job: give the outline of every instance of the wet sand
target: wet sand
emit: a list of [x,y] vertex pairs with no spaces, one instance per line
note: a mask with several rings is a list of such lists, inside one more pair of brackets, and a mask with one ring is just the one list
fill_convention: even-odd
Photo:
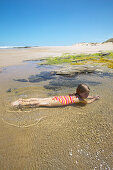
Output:
[[[112,141],[113,137],[113,87],[113,73],[112,69],[109,69],[110,73],[100,74],[90,73],[92,74],[82,74],[72,78],[54,77],[51,79],[47,79],[37,82],[28,82],[16,81],[19,79],[28,79],[29,76],[34,75],[40,75],[40,73],[49,71],[55,67],[41,66],[37,65],[37,62],[29,62],[15,66],[14,64],[18,64],[16,59],[12,64],[13,66],[4,67],[3,71],[0,74],[0,83],[1,87],[0,96],[0,168],[4,170],[7,169],[15,170],[25,169],[29,170],[33,169],[46,170],[56,170],[60,169],[64,170],[68,169],[70,170],[95,169],[112,169],[113,167],[112,159],[113,151],[113,145]],[[79,83],[87,83],[90,87],[91,91],[91,95],[100,95],[100,100],[96,101],[93,103],[85,106],[75,105],[65,107],[53,108],[38,108],[18,110],[14,110],[10,105],[11,102],[19,98],[42,97],[67,94],[73,92]],[[21,63],[27,57],[17,60]],[[29,54],[27,59],[34,57]],[[51,89],[51,85],[55,86],[54,90]],[[11,92],[6,91],[11,88]],[[11,63],[7,61],[7,65]],[[59,82],[61,86],[58,88]],[[23,49],[26,50],[33,50],[31,49]],[[45,55],[46,57],[47,52],[46,50]],[[5,66],[5,64],[0,66]]]

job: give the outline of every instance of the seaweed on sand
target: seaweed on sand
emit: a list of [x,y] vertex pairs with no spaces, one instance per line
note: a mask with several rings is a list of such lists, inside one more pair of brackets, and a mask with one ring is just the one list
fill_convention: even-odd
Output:
[[59,64],[68,63],[73,65],[77,65],[92,64],[99,64],[97,65],[101,64],[102,66],[104,65],[105,67],[105,64],[108,68],[112,68],[113,70],[113,52],[108,52],[106,53],[102,53],[86,54],[82,54],[78,55],[72,54],[73,55],[69,54],[65,54],[59,57],[60,56],[56,57],[50,57],[46,59],[45,60],[44,64],[51,65]]

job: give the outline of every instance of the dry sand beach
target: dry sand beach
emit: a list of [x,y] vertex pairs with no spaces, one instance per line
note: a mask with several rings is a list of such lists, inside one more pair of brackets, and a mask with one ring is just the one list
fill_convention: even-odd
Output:
[[54,57],[55,56],[59,56],[63,54],[64,53],[72,53],[76,54],[87,53],[95,53],[100,52],[113,51],[113,43],[79,43],[80,44],[75,44],[71,46],[54,46],[42,47],[24,48],[5,49],[0,49],[0,67],[2,67],[6,66],[22,64],[23,61],[26,60],[33,60],[41,58],[49,57],[50,56]]
[[[0,106],[0,169],[3,170],[86,170],[109,170],[113,169],[113,144],[112,146],[113,138],[113,69],[105,67],[100,67],[99,71],[92,70],[92,65],[89,71],[87,70],[73,75],[61,75],[53,73],[56,70],[60,70],[64,65],[41,65],[39,59],[50,57],[60,56],[65,53],[74,54],[104,53],[113,52],[113,43],[96,44],[92,43],[80,43],[72,46],[46,47],[19,48],[7,49],[0,49]],[[20,98],[45,97],[74,93],[76,86],[81,83],[85,83],[89,85],[91,90],[91,95],[99,95],[101,99],[89,105],[82,106],[78,105],[64,107],[50,108],[41,107],[43,108],[31,108],[15,109],[11,107],[11,102]],[[68,64],[66,68],[70,67]]]

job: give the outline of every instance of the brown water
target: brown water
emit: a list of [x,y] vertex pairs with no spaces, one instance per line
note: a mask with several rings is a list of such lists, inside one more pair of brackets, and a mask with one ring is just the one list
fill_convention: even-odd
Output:
[[[94,170],[109,170],[113,169],[113,103],[113,74],[101,73],[103,74],[95,74],[79,75],[73,78],[66,78],[55,76],[51,77],[51,79],[47,78],[45,72],[47,72],[54,69],[54,67],[42,66],[37,66],[35,62],[32,62],[25,65],[8,67],[4,69],[2,73],[0,73],[0,83],[1,89],[0,104],[0,169],[5,170],[24,170],[32,170],[36,169],[43,170],[82,170],[86,169],[87,170],[93,169]],[[15,110],[10,107],[10,103],[18,98],[43,97],[67,94],[73,92],[79,83],[88,83],[91,89],[91,95],[100,95],[101,99],[91,104],[84,106],[75,105],[71,106],[55,108],[43,108]],[[41,77],[37,82],[29,82],[29,76],[37,74],[37,77]],[[11,88],[10,92],[5,92],[10,88]],[[22,82],[26,80],[26,82]]]

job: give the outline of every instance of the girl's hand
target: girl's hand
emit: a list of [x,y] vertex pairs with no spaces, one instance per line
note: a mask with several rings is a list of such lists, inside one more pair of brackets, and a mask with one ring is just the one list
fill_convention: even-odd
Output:
[[96,99],[94,100],[99,100],[101,98],[98,96],[93,97]]

